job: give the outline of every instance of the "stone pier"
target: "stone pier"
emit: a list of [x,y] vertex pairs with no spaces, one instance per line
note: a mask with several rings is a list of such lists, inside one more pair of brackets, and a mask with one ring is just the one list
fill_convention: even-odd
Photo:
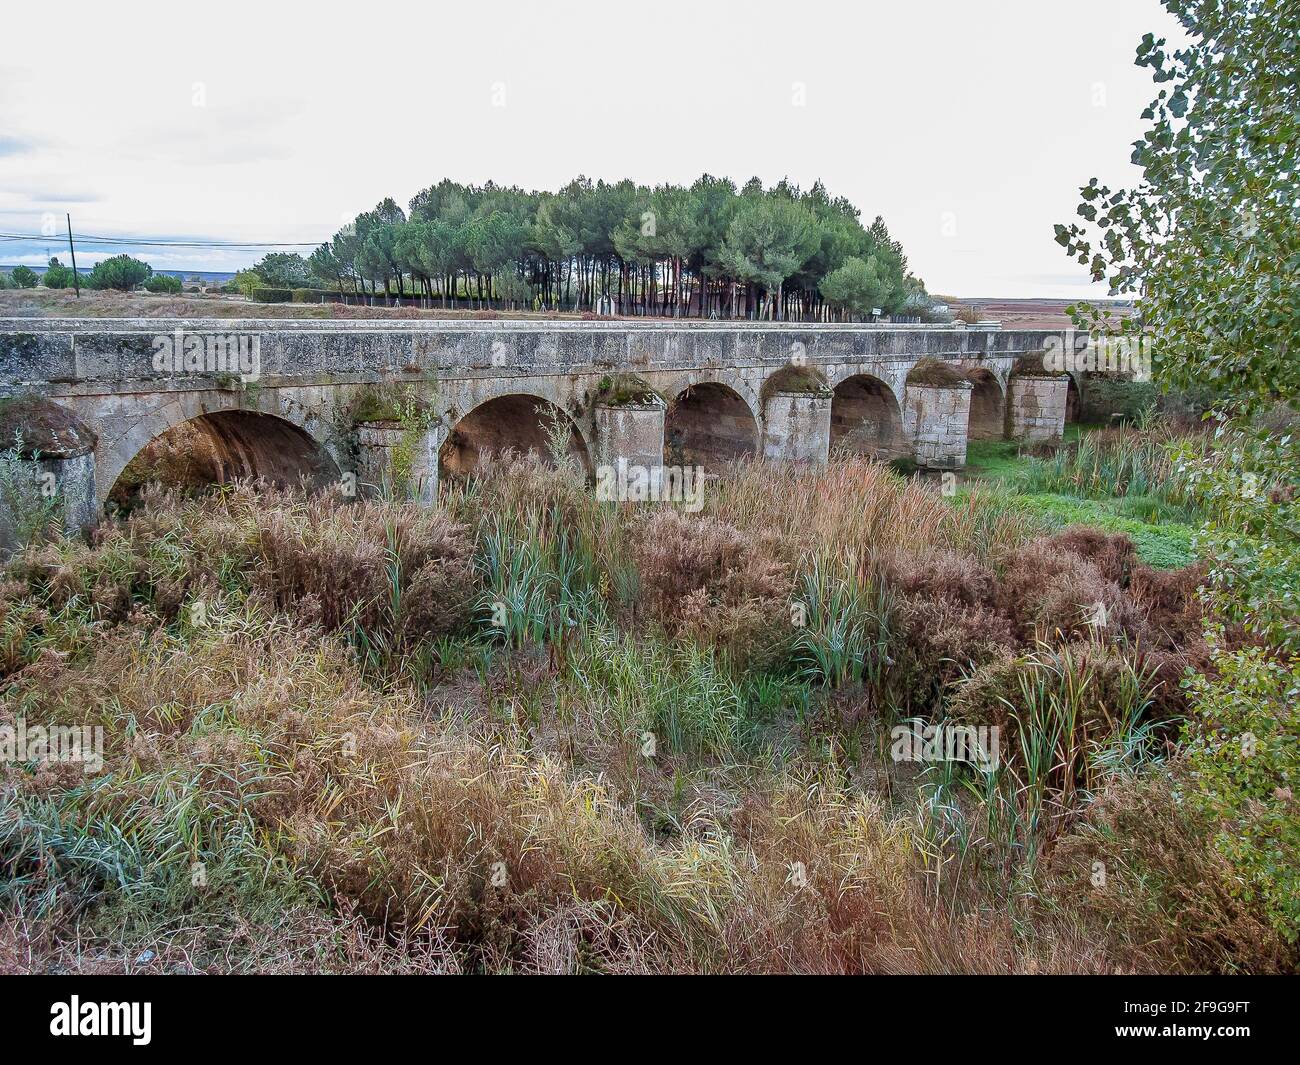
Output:
[[763,456],[768,459],[798,462],[821,466],[828,462],[831,427],[832,394],[828,390],[824,393],[794,392],[777,392],[770,395],[766,400],[763,445]]
[[436,501],[439,475],[439,448],[445,434],[437,427],[424,430],[405,430],[397,422],[359,422],[356,428],[358,454],[358,473],[361,483],[358,487],[364,494],[408,498],[428,507]]
[[1054,441],[1062,438],[1068,398],[1069,378],[1063,374],[1049,375],[1012,374],[1009,383],[1008,407],[1009,417],[1009,435],[1013,439],[1028,443]]
[[909,382],[906,387],[906,400],[904,408],[904,428],[906,436],[912,441],[915,461],[919,467],[933,469],[957,469],[966,465],[967,429],[973,385],[964,381],[954,381],[949,383],[935,384]]
[[664,429],[666,405],[661,401],[640,400],[615,404],[597,403],[594,412],[594,421],[596,448],[596,466],[612,465],[623,459],[629,467],[638,466],[648,469],[660,466],[664,461]]

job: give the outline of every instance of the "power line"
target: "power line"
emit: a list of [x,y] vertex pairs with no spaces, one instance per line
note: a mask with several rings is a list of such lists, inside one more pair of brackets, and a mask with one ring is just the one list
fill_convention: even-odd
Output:
[[[201,248],[206,249],[234,248],[317,247],[324,241],[302,242],[285,242],[185,241],[157,240],[86,235],[78,233],[76,238],[84,243],[111,245],[125,245],[159,247]],[[0,233],[0,241],[49,241],[49,236],[42,234],[26,234]]]

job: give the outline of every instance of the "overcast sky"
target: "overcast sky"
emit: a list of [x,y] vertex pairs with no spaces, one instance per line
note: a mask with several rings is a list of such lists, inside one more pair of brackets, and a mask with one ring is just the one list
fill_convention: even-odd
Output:
[[[574,176],[688,184],[703,172],[771,184],[785,177],[806,188],[817,179],[858,206],[866,223],[881,213],[932,292],[962,296],[1078,296],[1090,291],[1084,275],[1052,241],[1052,224],[1072,218],[1079,186],[1091,176],[1131,182],[1129,155],[1154,85],[1132,60],[1142,33],[1170,34],[1176,27],[1155,0],[874,0],[862,2],[634,4],[514,2],[438,4],[92,3],[6,4],[0,59],[0,232],[40,233],[72,214],[74,230],[94,235],[317,242],[388,194],[404,206],[416,191],[443,178],[555,189]],[[156,268],[234,270],[258,253],[139,249]],[[0,243],[0,263],[38,262],[67,248],[53,237],[33,244]],[[77,253],[82,266],[118,250]]]

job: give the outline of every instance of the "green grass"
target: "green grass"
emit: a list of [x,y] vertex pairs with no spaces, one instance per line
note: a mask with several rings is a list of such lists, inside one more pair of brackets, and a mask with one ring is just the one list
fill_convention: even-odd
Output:
[[[988,440],[969,442],[964,479],[986,483],[1005,495],[1005,503],[1042,519],[1054,529],[1083,526],[1114,533],[1126,533],[1132,538],[1142,561],[1159,568],[1180,568],[1196,561],[1191,539],[1199,515],[1156,476],[1135,476],[1145,472],[1144,456],[1132,455],[1110,467],[1087,470],[1087,496],[1063,490],[1074,465],[1104,465],[1095,462],[1096,449],[1088,446],[1087,435],[1091,427],[1070,425],[1065,430],[1065,444],[1083,440],[1082,463],[1073,461],[1064,451],[1057,459],[1037,459],[1020,454],[1016,441]],[[1101,484],[1122,484],[1127,495],[1102,495]]]
[[[1034,460],[1019,453],[1020,444],[1013,440],[973,440],[968,443],[965,476],[999,480],[1025,476]],[[1076,442],[1089,427],[1072,424],[1065,427],[1063,441],[1067,445]]]
[[[1122,498],[1107,500],[1095,500],[1050,493],[1019,493],[1008,487],[1006,503],[1044,520],[1055,529],[1083,526],[1113,533],[1126,533],[1132,538],[1142,561],[1156,568],[1173,569],[1190,565],[1197,560],[1192,544],[1194,527],[1184,522],[1161,519],[1153,522],[1132,515],[1146,504],[1161,504],[1148,498]],[[960,491],[956,499],[962,499],[966,493]]]

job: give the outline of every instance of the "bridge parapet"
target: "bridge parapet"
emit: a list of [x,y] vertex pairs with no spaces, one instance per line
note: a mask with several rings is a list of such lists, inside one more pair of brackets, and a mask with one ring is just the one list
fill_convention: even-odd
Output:
[[150,380],[169,387],[186,378],[231,372],[230,365],[212,365],[242,354],[227,338],[254,337],[260,379],[370,380],[386,377],[560,374],[614,370],[647,371],[778,366],[806,361],[821,365],[851,364],[889,359],[999,359],[1042,350],[1053,333],[958,328],[948,325],[809,325],[800,323],[642,322],[463,321],[238,319],[0,319],[0,388],[42,383],[92,387]]

